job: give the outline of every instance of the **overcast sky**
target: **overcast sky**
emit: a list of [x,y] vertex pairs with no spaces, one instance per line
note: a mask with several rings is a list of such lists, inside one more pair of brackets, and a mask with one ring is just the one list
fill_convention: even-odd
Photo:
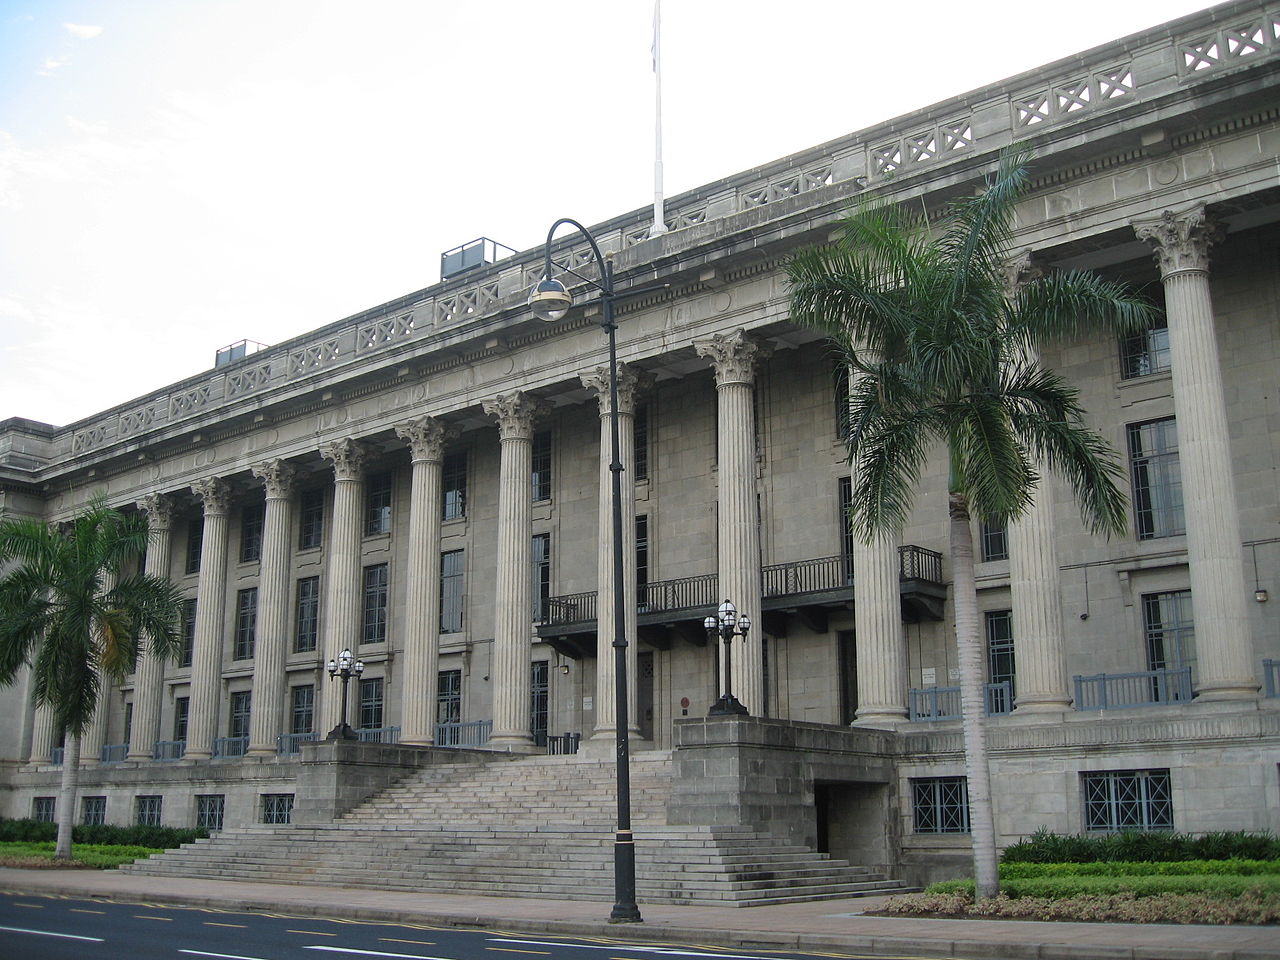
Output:
[[[651,0],[0,0],[0,413],[64,425],[211,367],[216,348],[243,338],[273,344],[436,282],[441,251],[484,235],[520,250],[539,245],[553,219],[568,215],[589,224],[652,202]],[[874,3],[842,0],[664,0],[662,14],[666,193],[671,195],[1207,6],[1203,0],[1076,0],[1068,4],[993,2]]]

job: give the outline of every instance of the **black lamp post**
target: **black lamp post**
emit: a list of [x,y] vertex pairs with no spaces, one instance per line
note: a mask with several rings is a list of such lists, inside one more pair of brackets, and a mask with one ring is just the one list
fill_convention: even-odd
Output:
[[340,721],[328,734],[326,739],[357,740],[358,736],[355,730],[351,728],[347,721],[348,686],[351,676],[359,677],[363,673],[364,667],[363,660],[355,659],[349,649],[344,649],[336,660],[330,659],[327,664],[327,670],[331,681],[338,677],[342,680]]
[[[642,922],[635,899],[635,847],[631,827],[627,682],[624,570],[621,477],[623,470],[620,454],[616,343],[612,257],[603,256],[595,239],[588,230],[575,220],[563,217],[553,224],[547,235],[543,276],[531,292],[529,303],[534,314],[543,321],[556,322],[566,315],[573,301],[565,285],[552,277],[551,245],[556,229],[569,224],[587,239],[601,278],[596,281],[566,270],[600,291],[602,307],[600,325],[608,334],[611,455],[610,463],[613,546],[613,646],[615,659],[617,823],[614,848],[615,903],[609,919],[611,923]],[[644,291],[627,291],[631,296]]]
[[732,644],[735,636],[740,636],[745,642],[751,625],[750,617],[745,614],[739,615],[733,603],[727,599],[718,608],[717,615],[705,617],[704,625],[710,643],[714,643],[717,638],[723,639],[725,672],[724,693],[709,707],[708,716],[749,715],[747,708],[732,695]]

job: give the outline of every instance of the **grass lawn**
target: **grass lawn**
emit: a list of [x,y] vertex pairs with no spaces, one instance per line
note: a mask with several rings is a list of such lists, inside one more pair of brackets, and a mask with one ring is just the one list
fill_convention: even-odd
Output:
[[69,862],[55,860],[55,842],[44,842],[0,842],[0,867],[112,869],[122,864],[163,851],[162,849],[149,847],[93,844],[73,844],[73,859]]

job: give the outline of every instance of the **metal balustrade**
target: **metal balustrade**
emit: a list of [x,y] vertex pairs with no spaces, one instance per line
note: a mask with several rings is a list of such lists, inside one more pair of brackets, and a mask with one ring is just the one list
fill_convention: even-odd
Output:
[[[913,688],[908,691],[908,719],[913,722],[957,718],[961,716],[961,688],[957,686],[941,687]],[[984,684],[985,711],[988,716],[1009,714],[1014,706],[1012,686],[1009,681]]]
[[360,728],[355,731],[360,742],[372,743],[395,744],[399,742],[401,728],[397,726],[390,727],[368,728]]
[[942,584],[942,554],[916,545],[908,544],[899,547],[899,575],[901,580],[919,580],[934,584]]
[[100,762],[105,763],[115,763],[122,762],[126,759],[128,751],[128,743],[123,744],[109,744],[102,746],[100,754]]
[[1190,666],[1178,669],[1159,669],[1119,674],[1076,675],[1074,679],[1075,693],[1075,708],[1081,711],[1131,708],[1189,702],[1193,695]]
[[435,727],[435,745],[441,747],[476,747],[483,746],[489,738],[492,728],[492,720],[481,720],[477,721],[437,723]]
[[546,754],[551,755],[568,755],[577,754],[581,738],[581,733],[572,733],[566,732],[563,736],[555,735],[549,735],[546,739]]
[[1263,668],[1264,695],[1268,698],[1280,697],[1280,660],[1270,659],[1263,659]]
[[186,739],[181,740],[162,740],[155,743],[153,751],[153,759],[160,761],[169,761],[181,759],[185,755]]
[[545,601],[542,623],[556,625],[596,620],[597,592],[589,592],[549,598]]
[[309,733],[289,734],[282,735],[277,738],[277,755],[288,756],[299,754],[302,742],[313,742],[319,739],[319,735],[313,731]]
[[211,754],[213,758],[232,758],[243,757],[248,747],[249,738],[245,736],[239,737],[223,737],[214,739]]
[[638,589],[638,609],[645,613],[672,611],[715,605],[720,602],[717,574],[708,574],[670,580],[649,582]]
[[839,589],[852,585],[852,562],[849,556],[836,556],[824,558],[771,565],[762,568],[762,598],[779,597]]

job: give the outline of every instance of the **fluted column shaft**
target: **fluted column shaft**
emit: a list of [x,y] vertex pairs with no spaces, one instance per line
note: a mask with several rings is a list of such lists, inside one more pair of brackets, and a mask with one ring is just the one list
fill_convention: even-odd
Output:
[[49,764],[56,737],[56,732],[52,708],[46,704],[36,708],[34,712],[29,763],[36,765]]
[[[148,639],[140,652],[135,680],[132,723],[127,758],[135,761],[148,760],[153,757],[155,744],[160,738],[160,717],[162,704],[164,663],[152,652]],[[150,540],[145,563],[145,573],[149,576],[168,578],[170,574],[171,552],[171,530],[174,511],[172,500],[159,494],[151,494],[138,504],[147,515],[150,531]]]
[[203,501],[204,515],[190,689],[189,715],[185,756],[189,759],[205,759],[211,756],[219,709],[227,564],[229,488],[223,480],[215,477],[200,481],[192,487]]
[[531,518],[532,428],[535,417],[541,412],[541,405],[522,393],[500,396],[482,405],[486,413],[498,419],[501,449],[499,487],[499,532],[495,611],[495,634],[493,670],[493,726],[489,745],[516,750],[532,746],[530,731],[530,674],[532,621]]
[[[361,600],[361,554],[363,499],[364,494],[363,467],[366,456],[366,449],[355,440],[345,439],[321,447],[322,456],[333,463],[335,475],[332,525],[322,620],[322,653],[324,660],[336,660],[343,649],[357,650],[362,613]],[[340,724],[342,684],[332,680],[320,700],[321,729],[329,730]]]
[[293,509],[294,469],[279,459],[256,465],[252,471],[266,486],[256,628],[248,754],[266,756],[276,754],[277,738],[284,730],[282,722],[286,680],[286,660],[288,647],[290,596],[290,545]]
[[[596,394],[600,416],[599,494],[599,545],[597,553],[597,654],[594,739],[612,739],[616,736],[617,710],[614,610],[615,592],[611,460],[612,435],[609,367],[602,367],[580,377],[582,383]],[[620,463],[623,467],[621,488],[623,580],[624,610],[624,629],[626,640],[628,729],[630,737],[639,735],[637,685],[638,661],[634,479],[632,473],[635,449],[634,424],[634,395],[643,378],[619,363],[617,384]]]
[[[97,700],[93,715],[81,739],[81,747],[80,760],[82,764],[91,765],[99,763],[107,737],[112,696],[116,689],[115,684],[99,670],[98,674],[99,686]],[[104,576],[100,594],[104,595],[114,589],[117,579],[115,575],[109,573]]]
[[411,444],[412,463],[407,570],[407,588],[402,677],[403,693],[401,742],[426,745],[434,743],[440,627],[440,556],[443,450],[450,433],[443,424],[433,418],[425,417],[396,427],[397,434]]
[[1158,221],[1134,224],[1138,237],[1154,245],[1165,291],[1180,466],[1184,502],[1190,580],[1194,609],[1199,681],[1196,694],[1203,700],[1250,698],[1258,693],[1246,609],[1246,589],[1228,427],[1208,275],[1208,250],[1219,233],[1201,209],[1177,217],[1169,210]]
[[[719,504],[718,523],[718,575],[721,596],[734,602],[740,614],[749,614],[753,625],[744,644],[739,644],[732,661],[732,693],[753,715],[762,715],[765,708],[761,606],[761,566],[758,511],[755,476],[756,453],[753,393],[755,363],[767,356],[767,349],[740,331],[694,342],[695,351],[713,361],[717,388]],[[722,664],[719,690],[725,690]]]
[[872,725],[903,720],[906,716],[905,698],[906,682],[906,653],[903,632],[900,593],[898,537],[897,531],[880,535],[868,542],[858,535],[853,538],[852,566],[855,597],[854,611],[858,701],[855,724]]

